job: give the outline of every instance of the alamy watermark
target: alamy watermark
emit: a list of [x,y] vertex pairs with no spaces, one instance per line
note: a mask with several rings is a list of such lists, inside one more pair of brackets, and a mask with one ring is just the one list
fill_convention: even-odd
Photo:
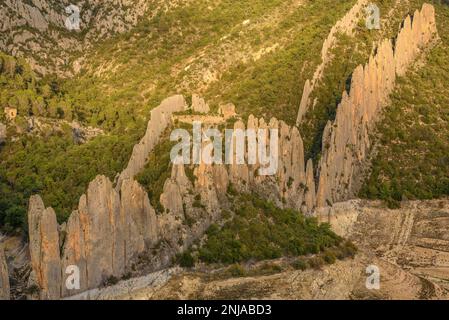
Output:
[[77,31],[80,30],[80,24],[81,20],[80,15],[81,10],[78,6],[71,4],[65,8],[65,12],[70,15],[66,18],[65,22],[65,26],[68,30],[73,31],[73,30]]
[[68,275],[65,282],[65,285],[68,290],[79,290],[80,288],[80,270],[78,266],[74,265],[68,265],[65,271],[65,274]]
[[378,266],[374,265],[369,265],[366,269],[366,274],[368,275],[366,279],[365,285],[368,290],[379,290],[380,288],[380,270]]
[[[223,137],[222,132],[215,128],[202,129],[202,123],[196,120],[193,124],[192,137],[188,130],[182,129],[176,129],[171,132],[170,140],[178,142],[171,150],[170,154],[170,158],[173,164],[181,165],[200,164],[205,164],[209,165],[216,164],[240,165],[244,164],[253,165],[259,165],[258,174],[263,176],[276,174],[278,167],[278,157],[279,153],[278,138],[278,129],[271,128],[263,129],[226,129]],[[223,143],[225,152],[223,153]]]
[[380,23],[380,9],[376,4],[372,3],[371,3],[365,8],[366,16],[366,26],[369,30],[373,30],[374,29],[378,30],[381,28]]

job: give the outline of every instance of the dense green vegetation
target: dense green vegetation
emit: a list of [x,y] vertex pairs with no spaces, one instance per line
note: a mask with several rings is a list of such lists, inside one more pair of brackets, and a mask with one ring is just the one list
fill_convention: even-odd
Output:
[[94,179],[97,174],[103,174],[113,179],[116,173],[120,171],[127,162],[130,154],[129,146],[132,142],[114,135],[100,136],[83,145],[76,145],[73,141],[71,130],[46,137],[21,136],[18,140],[3,147],[0,153],[0,214],[0,225],[9,230],[19,227],[25,227],[28,198],[33,194],[40,194],[43,198],[45,205],[54,207],[60,222],[63,222],[77,205],[79,198],[85,191],[89,182]]
[[181,258],[181,263],[192,262],[191,255],[206,263],[221,263],[230,264],[251,260],[261,260],[274,259],[283,256],[301,256],[332,251],[332,255],[342,258],[354,254],[354,247],[330,230],[330,226],[326,224],[319,224],[315,218],[309,218],[294,210],[280,209],[271,203],[260,199],[253,195],[241,195],[235,202],[235,216],[221,227],[214,224],[207,230],[207,239],[197,252],[191,252],[184,254]]
[[424,65],[419,65],[415,70],[411,70],[406,76],[399,80],[397,90],[393,93],[391,105],[385,110],[384,118],[377,128],[377,134],[378,144],[377,153],[373,160],[373,168],[360,194],[362,197],[385,200],[391,205],[397,205],[402,199],[429,199],[449,195],[449,50],[449,8],[445,6],[437,6],[437,24],[441,41],[438,45],[427,54]]
[[38,79],[23,60],[10,57],[2,54],[0,58],[0,121],[6,121],[3,108],[7,106],[18,109],[18,116],[14,121],[9,123],[9,135],[15,137],[0,147],[0,228],[7,231],[12,231],[18,228],[26,229],[26,214],[28,199],[32,194],[41,194],[46,205],[54,207],[60,222],[63,222],[77,205],[79,197],[86,189],[89,182],[98,174],[104,174],[113,179],[116,173],[120,171],[128,160],[132,146],[140,135],[140,131],[134,130],[123,136],[112,133],[97,137],[82,146],[74,142],[72,129],[66,124],[62,124],[60,129],[50,129],[39,135],[28,134],[26,117],[33,116],[69,120],[78,118],[75,110],[65,103],[66,97],[56,80]]
[[4,119],[3,108],[8,107],[17,109],[19,115],[26,116],[43,116],[47,117],[71,120],[76,118],[75,111],[64,99],[63,91],[61,93],[60,84],[54,79],[48,78],[38,81],[34,73],[23,59],[17,59],[0,52],[0,108],[2,109],[0,113],[0,119]]
[[292,33],[290,42],[285,48],[279,50],[263,59],[250,63],[237,65],[224,74],[220,81],[213,84],[207,92],[208,99],[213,101],[218,96],[221,101],[232,101],[236,105],[238,113],[245,117],[252,113],[258,116],[267,118],[276,117],[290,124],[295,123],[305,81],[312,76],[315,68],[321,60],[317,52],[321,52],[322,44],[333,24],[347,12],[353,5],[354,1],[325,1],[309,1],[304,7],[286,15],[281,24],[276,28],[259,36],[275,40],[287,33]]
[[172,164],[170,158],[170,150],[176,142],[172,142],[166,137],[155,147],[148,160],[143,170],[136,176],[136,180],[145,188],[148,194],[150,202],[157,212],[163,212],[163,208],[160,202],[160,197],[163,192],[164,183],[171,175],[171,170]]
[[[101,126],[109,130],[132,127],[135,121],[147,117],[148,111],[166,97],[175,93],[183,93],[187,96],[199,91],[205,95],[213,107],[222,102],[234,102],[243,116],[253,113],[268,117],[275,116],[291,123],[295,119],[305,80],[310,76],[320,59],[315,53],[321,50],[322,43],[332,26],[353,4],[355,0],[335,1],[331,0],[315,1],[306,1],[300,7],[292,0],[250,0],[238,1],[222,0],[213,4],[203,0],[196,0],[143,21],[133,30],[109,40],[95,48],[88,56],[87,67],[78,78],[67,81],[63,88],[70,89],[70,97],[74,105],[85,110],[85,117],[92,126]],[[217,50],[222,48],[223,37],[243,51],[253,50],[258,51],[283,39],[286,45],[256,61],[252,60],[236,61],[232,66],[226,66],[225,57],[231,50],[224,45],[225,52]],[[205,71],[213,60],[223,62],[222,75],[207,87],[203,87],[202,79],[197,79],[191,71],[180,68],[191,58],[198,59],[199,54],[206,57],[199,68]],[[271,15],[280,15],[279,22],[263,22]],[[247,19],[258,28],[246,27],[241,23]],[[288,7],[286,12],[281,10]]]

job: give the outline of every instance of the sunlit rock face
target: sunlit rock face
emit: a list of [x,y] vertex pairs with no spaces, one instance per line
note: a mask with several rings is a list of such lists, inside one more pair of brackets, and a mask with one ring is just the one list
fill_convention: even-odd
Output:
[[[254,164],[207,165],[203,163],[194,168],[194,181],[186,175],[185,166],[173,164],[170,178],[165,181],[160,199],[164,211],[157,214],[151,205],[147,192],[132,178],[143,169],[149,155],[160,140],[162,133],[171,125],[173,113],[186,110],[187,106],[183,96],[173,96],[163,101],[160,106],[152,110],[146,133],[140,142],[135,146],[127,167],[120,175],[115,186],[107,177],[98,176],[90,183],[85,195],[81,196],[78,207],[69,218],[63,234],[57,223],[54,210],[46,207],[39,196],[31,196],[28,215],[31,261],[34,279],[40,290],[40,299],[57,299],[101,286],[110,277],[122,277],[139,255],[150,252],[151,258],[148,263],[154,268],[168,266],[176,254],[186,249],[206,231],[210,224],[218,220],[226,203],[226,192],[231,185],[239,192],[250,192],[258,194],[282,207],[297,209],[310,214],[314,208],[350,198],[357,189],[357,178],[361,163],[367,158],[371,145],[369,134],[394,87],[397,75],[401,75],[419,54],[419,49],[429,44],[436,31],[433,6],[424,5],[421,11],[416,12],[413,21],[406,20],[394,49],[390,40],[383,41],[365,66],[358,66],[353,73],[350,91],[344,94],[334,122],[328,122],[323,135],[323,149],[318,171],[315,175],[312,160],[305,159],[303,141],[298,129],[274,118],[267,120],[250,115],[246,123],[241,120],[235,122],[233,130],[266,129],[265,143],[269,146],[276,133],[278,152],[276,172],[272,175],[260,175],[259,170],[262,166],[259,158]],[[74,265],[79,268],[81,287],[77,290],[67,290],[67,267]],[[197,96],[194,102],[197,113],[206,110],[206,103]],[[316,177],[320,183],[316,189]]]
[[364,66],[358,66],[352,76],[351,87],[349,93],[344,92],[341,103],[337,108],[337,114],[334,122],[329,122],[324,130],[322,155],[319,167],[319,182],[317,194],[317,206],[320,207],[332,203],[349,199],[355,195],[360,185],[360,170],[369,153],[371,145],[369,135],[380,114],[381,109],[387,105],[389,96],[395,85],[396,76],[401,76],[416,58],[422,48],[427,46],[436,34],[435,13],[432,5],[424,4],[421,11],[416,11],[411,22],[411,18],[407,17],[399,34],[394,49],[390,40],[384,40],[379,46],[375,55],[371,56],[368,63]]

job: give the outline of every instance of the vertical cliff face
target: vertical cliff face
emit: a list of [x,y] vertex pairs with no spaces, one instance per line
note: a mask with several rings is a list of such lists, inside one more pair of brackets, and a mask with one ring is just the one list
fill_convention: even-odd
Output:
[[297,118],[296,124],[298,125],[302,120],[307,111],[313,103],[309,98],[317,83],[321,78],[326,65],[333,59],[329,51],[333,48],[337,41],[337,36],[339,33],[349,35],[351,35],[359,20],[360,16],[368,2],[367,0],[358,0],[354,6],[333,26],[323,44],[321,55],[321,62],[316,69],[312,79],[306,81],[304,87]]
[[[100,286],[108,278],[122,276],[135,258],[158,240],[158,230],[155,212],[151,206],[147,194],[135,181],[125,180],[122,185],[120,194],[114,189],[111,182],[105,176],[100,176],[90,183],[86,194],[80,198],[78,210],[74,211],[67,222],[66,235],[61,256],[59,249],[60,239],[55,213],[50,207],[46,209],[40,197],[34,196],[30,199],[29,220],[30,249],[32,265],[36,281],[41,290],[41,299],[55,299]],[[79,269],[80,279],[80,290],[68,290],[65,284],[70,273],[69,266],[75,266]]]
[[208,113],[210,110],[209,106],[204,99],[205,98],[202,98],[196,94],[193,94],[192,97],[192,109],[194,112],[203,113]]
[[40,296],[43,299],[58,299],[60,296],[61,268],[58,227],[55,213],[52,208],[45,208],[42,199],[38,196],[32,196],[30,199],[28,215],[29,237],[29,245],[31,258],[31,262],[35,278],[41,289]]
[[1,244],[0,246],[0,300],[9,300],[10,298],[10,287],[9,280],[8,267],[6,262],[6,258],[4,252],[3,246]]
[[328,123],[323,134],[323,144],[322,156],[319,166],[319,183],[317,197],[317,206],[323,206],[327,204],[349,199],[358,191],[361,168],[369,153],[371,144],[369,134],[379,117],[380,111],[388,102],[388,98],[394,87],[397,75],[403,75],[409,66],[416,58],[422,48],[428,45],[436,33],[435,15],[433,6],[424,3],[421,11],[416,11],[412,21],[411,17],[407,17],[397,39],[394,50],[390,40],[384,40],[379,46],[375,55],[371,56],[368,63],[364,66],[358,66],[353,73],[349,94],[344,91],[341,103],[337,109],[335,121]]

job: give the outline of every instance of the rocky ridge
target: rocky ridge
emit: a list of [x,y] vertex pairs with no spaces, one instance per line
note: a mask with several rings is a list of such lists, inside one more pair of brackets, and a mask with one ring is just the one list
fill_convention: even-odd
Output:
[[362,167],[370,151],[371,143],[369,135],[381,112],[382,108],[388,104],[388,98],[394,87],[397,76],[402,76],[424,47],[428,46],[437,33],[434,6],[425,3],[420,11],[416,10],[413,16],[413,24],[410,15],[406,18],[397,38],[395,48],[390,40],[384,40],[379,46],[375,55],[371,56],[368,63],[364,66],[360,65],[353,71],[349,93],[343,92],[342,100],[338,107],[335,120],[327,123],[323,133],[322,154],[319,166],[319,181],[317,195],[317,208],[349,199],[356,194],[360,186],[361,173]]
[[[350,93],[346,95],[338,109],[335,124],[328,123],[324,137],[330,148],[325,148],[320,165],[320,182],[317,195],[312,160],[305,162],[302,139],[298,129],[274,118],[268,121],[250,116],[246,125],[240,120],[234,123],[234,129],[279,129],[279,164],[276,176],[258,176],[257,171],[261,165],[247,165],[233,164],[228,167],[202,164],[195,168],[195,181],[190,181],[186,176],[184,166],[173,165],[171,178],[166,181],[160,201],[165,209],[164,213],[157,215],[152,207],[144,190],[132,178],[143,168],[147,157],[165,129],[170,125],[173,112],[186,110],[185,99],[181,96],[171,97],[162,103],[160,107],[153,110],[146,134],[134,149],[127,168],[121,173],[115,186],[105,177],[99,176],[90,184],[86,194],[81,197],[78,210],[74,211],[66,226],[57,226],[54,212],[50,207],[46,209],[38,196],[31,198],[29,210],[30,250],[34,274],[32,278],[41,290],[40,297],[55,299],[101,286],[109,277],[120,277],[133,266],[133,261],[141,254],[151,252],[149,265],[154,269],[169,265],[174,255],[189,247],[195,239],[199,238],[211,223],[219,219],[222,210],[226,205],[226,191],[230,185],[242,192],[249,191],[264,195],[278,205],[299,209],[305,212],[345,197],[348,193],[333,193],[335,186],[341,187],[345,181],[332,174],[342,172],[345,179],[352,178],[358,164],[353,160],[366,157],[369,145],[368,132],[379,110],[386,102],[397,72],[401,72],[403,66],[396,68],[395,59],[401,57],[399,49],[394,52],[390,41],[386,40],[380,46],[377,53],[365,67],[359,66],[354,73]],[[414,23],[421,33],[411,27],[410,31],[423,35],[413,45],[416,49],[409,49],[402,55],[411,62],[416,55],[420,46],[426,46],[436,31],[432,5],[424,5],[419,15],[420,24]],[[75,264],[80,268],[82,281],[80,290],[68,293],[65,289],[65,267]],[[349,147],[343,142],[350,138],[361,145],[354,144],[358,149],[358,158],[348,153]],[[406,23],[400,34],[401,38],[411,35]],[[201,207],[195,203],[199,195]],[[327,178],[329,185],[324,184]]]
[[305,83],[298,113],[296,124],[299,125],[307,111],[312,104],[310,96],[316,85],[321,78],[326,66],[333,58],[330,53],[330,51],[335,45],[337,41],[337,35],[342,34],[351,35],[359,20],[361,14],[366,7],[368,0],[358,0],[357,2],[332,28],[324,42],[321,53],[321,64],[317,66],[312,78],[305,81]]
[[[99,287],[112,277],[119,278],[132,268],[137,258],[142,254],[150,252],[149,267],[153,271],[169,265],[176,254],[188,248],[196,239],[200,238],[211,224],[219,219],[227,202],[226,193],[231,183],[237,190],[244,192],[256,188],[281,206],[285,205],[309,212],[313,208],[315,195],[311,161],[305,169],[302,141],[299,131],[274,118],[267,124],[264,120],[250,116],[247,128],[279,129],[279,148],[283,151],[279,158],[279,170],[276,176],[257,176],[260,165],[235,164],[228,167],[216,165],[201,164],[194,169],[195,181],[189,181],[183,165],[173,165],[171,177],[165,182],[160,201],[166,212],[156,215],[147,194],[139,184],[130,177],[129,172],[138,172],[139,166],[146,161],[136,163],[135,159],[146,159],[150,144],[155,142],[155,136],[147,134],[137,146],[128,166],[133,169],[122,175],[116,187],[104,176],[99,176],[89,184],[86,194],[80,198],[78,210],[73,212],[66,225],[57,226],[54,210],[44,206],[39,196],[33,196],[30,200],[29,213],[31,262],[34,272],[32,278],[41,290],[40,299],[57,299]],[[65,284],[69,275],[65,273],[68,267],[75,265],[80,269],[80,290],[66,290]],[[160,105],[166,106],[168,101],[185,102],[181,95],[167,100]],[[234,125],[234,129],[245,129],[245,124],[239,120]],[[152,129],[156,118],[152,117],[148,127]],[[201,207],[194,203],[198,196],[201,201]]]

